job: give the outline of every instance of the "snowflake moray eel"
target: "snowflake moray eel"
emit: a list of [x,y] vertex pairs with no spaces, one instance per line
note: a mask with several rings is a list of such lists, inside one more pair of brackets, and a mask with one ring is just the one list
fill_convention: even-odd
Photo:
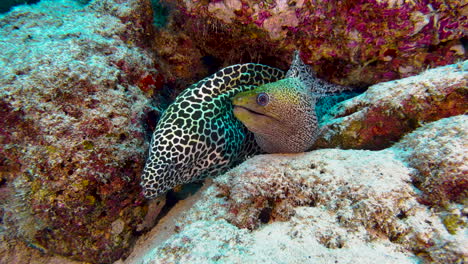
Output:
[[316,98],[334,92],[344,91],[349,88],[326,83],[317,78],[310,68],[301,61],[299,53],[295,52],[292,65],[287,73],[269,66],[251,63],[240,64],[227,67],[189,87],[182,92],[163,114],[155,130],[150,144],[149,155],[142,176],[141,183],[145,197],[152,199],[179,185],[192,182],[223,173],[252,155],[264,152],[300,152],[305,151],[312,146],[319,131],[314,108]]

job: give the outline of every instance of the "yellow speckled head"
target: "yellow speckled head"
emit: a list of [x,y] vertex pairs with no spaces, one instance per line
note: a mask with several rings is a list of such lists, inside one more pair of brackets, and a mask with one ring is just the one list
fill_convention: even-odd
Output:
[[315,101],[310,90],[298,78],[287,78],[278,81],[260,86],[253,90],[240,93],[231,99],[234,106],[234,115],[251,131],[255,134],[256,140],[260,147],[267,152],[273,153],[278,152],[298,152],[305,151],[313,143],[307,143],[313,133],[312,129],[317,127],[314,109]]

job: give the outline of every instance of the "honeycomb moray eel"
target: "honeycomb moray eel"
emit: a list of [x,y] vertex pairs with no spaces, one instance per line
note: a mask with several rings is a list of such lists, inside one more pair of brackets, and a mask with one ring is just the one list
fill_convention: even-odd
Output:
[[[341,91],[342,87],[328,84],[316,78],[310,68],[301,61],[297,51],[294,55],[292,66],[286,74],[281,70],[263,65],[251,63],[229,66],[191,86],[182,92],[163,114],[156,128],[150,145],[149,156],[144,169],[141,183],[145,197],[152,199],[179,185],[199,180],[209,176],[217,176],[243,161],[249,156],[265,151],[270,152],[297,152],[304,151],[312,145],[317,135],[317,120],[314,110],[315,98],[334,92]],[[231,97],[237,108],[234,112]],[[239,119],[235,118],[234,113]]]
[[215,176],[224,172],[243,161],[249,156],[261,152],[254,139],[254,135],[246,129],[244,125],[234,117],[231,99],[235,94],[253,89],[264,84],[277,81],[285,77],[285,73],[281,70],[260,64],[248,63],[227,67],[189,87],[183,91],[162,115],[154,132],[150,146],[148,159],[143,172],[141,183],[145,197],[150,198],[156,198],[178,185],[200,180],[208,176]]

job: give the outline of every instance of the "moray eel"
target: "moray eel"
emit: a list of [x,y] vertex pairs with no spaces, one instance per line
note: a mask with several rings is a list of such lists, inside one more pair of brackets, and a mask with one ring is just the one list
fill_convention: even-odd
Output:
[[[149,157],[146,163],[141,180],[144,196],[150,199],[158,197],[176,186],[223,173],[252,155],[264,152],[299,152],[307,150],[313,143],[318,133],[317,119],[314,111],[315,99],[328,93],[342,90],[337,86],[328,84],[316,78],[310,68],[301,61],[298,51],[294,56],[292,66],[286,74],[281,70],[263,65],[251,63],[229,66],[191,86],[182,92],[163,114],[155,130],[150,144]],[[235,111],[232,103],[236,105]]]
[[146,163],[141,180],[144,196],[150,199],[158,197],[173,188],[179,185],[203,179],[208,176],[215,176],[224,172],[243,161],[249,156],[259,153],[260,149],[255,142],[253,134],[247,130],[241,122],[234,117],[231,99],[235,94],[253,89],[264,84],[277,81],[284,78],[285,74],[282,70],[259,64],[248,63],[227,67],[189,87],[183,91],[162,115],[154,131],[149,151],[149,157]]
[[292,153],[303,152],[310,148],[315,141],[319,131],[317,128],[318,124],[314,109],[315,103],[315,98],[309,88],[305,86],[303,82],[296,78],[288,78],[260,86],[254,90],[241,93],[235,96],[232,100],[234,106],[234,114],[255,136],[255,140],[262,150],[268,153]]
[[255,89],[239,93],[231,99],[234,106],[234,114],[255,136],[255,140],[262,150],[268,153],[294,153],[307,151],[311,148],[320,133],[315,108],[317,99],[333,93],[345,91],[352,88],[327,83],[317,78],[309,66],[303,63],[297,51],[294,55],[293,62],[285,78],[278,81],[261,85]]

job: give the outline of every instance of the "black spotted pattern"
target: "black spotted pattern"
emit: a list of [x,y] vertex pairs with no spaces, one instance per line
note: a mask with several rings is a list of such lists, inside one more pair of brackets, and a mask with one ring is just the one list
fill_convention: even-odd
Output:
[[259,152],[259,147],[255,142],[254,135],[249,131],[234,117],[230,98],[240,92],[251,90],[260,85],[284,79],[285,73],[278,69],[258,64],[248,63],[227,67],[191,86],[182,92],[163,114],[154,132],[149,152],[149,156],[144,169],[141,182],[145,196],[151,199],[163,194],[178,185],[200,180],[208,176],[215,176],[224,172],[243,161],[249,156]]

